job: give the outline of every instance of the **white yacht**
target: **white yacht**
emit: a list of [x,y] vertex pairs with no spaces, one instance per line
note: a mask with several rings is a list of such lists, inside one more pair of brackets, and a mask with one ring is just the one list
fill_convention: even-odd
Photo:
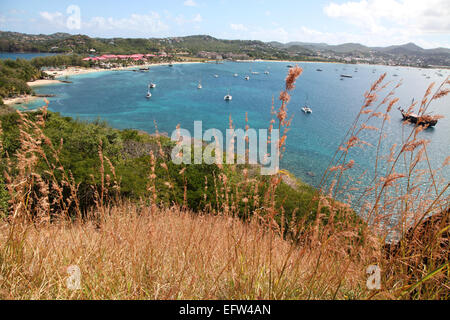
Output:
[[303,106],[301,110],[306,114],[310,114],[312,113],[312,109],[309,107],[308,106],[308,97],[307,95],[305,105]]
[[306,114],[310,114],[312,113],[312,109],[306,106],[305,105],[302,109],[302,111]]
[[228,93],[224,98],[225,101],[231,101],[232,99],[232,95],[231,97],[230,92],[228,92]]

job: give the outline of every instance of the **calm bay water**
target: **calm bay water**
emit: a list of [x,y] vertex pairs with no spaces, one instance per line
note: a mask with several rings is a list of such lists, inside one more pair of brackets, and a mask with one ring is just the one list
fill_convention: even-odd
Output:
[[[203,130],[211,128],[227,129],[230,114],[237,128],[245,128],[245,113],[248,112],[249,124],[251,128],[268,128],[271,117],[272,96],[276,98],[274,103],[279,106],[278,96],[283,87],[288,68],[286,63],[276,62],[228,63],[222,64],[192,64],[176,65],[172,68],[165,66],[153,66],[148,74],[126,71],[96,73],[71,77],[72,84],[59,84],[37,88],[38,93],[52,93],[58,95],[50,100],[49,109],[65,115],[84,120],[103,119],[116,128],[133,128],[153,133],[155,120],[160,131],[171,134],[178,124],[192,132],[194,121],[203,120]],[[389,89],[402,79],[403,85],[395,92],[400,99],[399,106],[408,107],[413,97],[420,101],[431,81],[442,82],[450,72],[444,69],[439,77],[437,70],[382,66],[300,63],[304,71],[298,81],[289,105],[289,114],[294,116],[287,142],[287,151],[282,161],[282,167],[289,170],[306,182],[318,186],[323,173],[364,101],[363,94],[382,73],[387,72],[387,80],[393,81]],[[430,110],[435,114],[443,114],[446,118],[439,121],[438,126],[421,133],[424,139],[431,139],[428,150],[433,167],[439,167],[450,153],[450,96],[432,104]],[[351,174],[357,176],[369,169],[364,181],[369,181],[374,162],[375,148],[356,149],[350,157],[357,163]],[[393,110],[391,122],[386,126],[387,144],[382,151],[385,155],[393,143],[401,143],[402,131],[408,132],[411,127],[402,125],[400,112]],[[151,99],[146,100],[147,85],[151,80],[157,84]],[[300,110],[307,100],[314,112],[307,116]],[[374,143],[379,134],[367,131],[363,138]],[[223,98],[230,89],[234,100],[226,103]],[[342,73],[351,74],[354,78],[339,80]],[[446,181],[450,179],[449,167],[442,173]],[[203,86],[202,91],[196,88],[200,80]],[[248,73],[251,78],[249,82],[243,79]],[[251,75],[250,70],[259,72],[259,75]],[[42,102],[37,101],[29,106],[34,107]],[[270,71],[269,75],[263,74],[266,70]],[[318,67],[324,71],[318,72]],[[234,72],[240,76],[234,77]]]
[[23,59],[30,60],[36,57],[41,57],[57,55],[53,53],[16,53],[0,52],[0,59],[10,59],[14,60],[19,59]]

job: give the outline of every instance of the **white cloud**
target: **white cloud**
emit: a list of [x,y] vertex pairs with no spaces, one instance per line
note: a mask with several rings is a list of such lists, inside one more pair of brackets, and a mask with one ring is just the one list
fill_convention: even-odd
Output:
[[360,1],[349,1],[341,4],[331,3],[324,7],[324,13],[330,17],[338,18],[374,33],[380,34],[386,32],[390,29],[403,33],[416,34],[450,34],[450,1],[445,0],[362,0]]
[[242,24],[230,24],[230,28],[235,31],[246,31],[248,30],[247,27],[246,27]]
[[197,3],[193,0],[188,0],[184,1],[184,6],[188,6],[193,7],[197,6]]
[[46,21],[53,25],[55,25],[59,27],[65,26],[64,20],[65,22],[64,15],[60,12],[55,12],[53,13],[45,11],[39,13],[40,17],[44,19]]
[[95,17],[91,18],[88,22],[84,23],[83,28],[93,29],[102,30],[100,31],[109,30],[132,31],[137,31],[140,33],[150,33],[155,34],[169,29],[169,26],[164,23],[161,19],[160,15],[156,12],[152,12],[148,14],[132,14],[126,18],[117,19],[109,17],[110,18],[100,17]]
[[198,23],[202,22],[203,20],[201,15],[199,14],[197,14],[193,19],[192,21]]
[[[179,15],[173,19],[179,26],[192,23],[201,23],[203,20],[202,16],[200,14],[196,14],[192,19],[185,18],[184,15]],[[168,18],[171,19],[170,15]]]

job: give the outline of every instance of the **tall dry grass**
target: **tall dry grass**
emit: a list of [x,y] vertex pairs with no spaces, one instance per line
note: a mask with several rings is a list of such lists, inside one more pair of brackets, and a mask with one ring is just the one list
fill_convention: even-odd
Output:
[[[362,298],[366,296],[364,264],[342,263],[333,252],[322,252],[313,248],[295,246],[279,237],[274,237],[267,233],[256,220],[245,224],[239,219],[226,216],[199,215],[177,208],[163,209],[139,208],[133,204],[123,204],[109,209],[94,221],[75,222],[60,218],[52,223],[37,223],[16,219],[10,224],[3,223],[0,228],[1,254],[1,285],[0,298],[5,299],[186,299],[330,299]],[[66,287],[68,265],[77,265],[81,270],[82,290],[72,291]],[[352,277],[347,276],[345,283],[341,283],[341,273],[352,271]],[[317,265],[318,260],[325,262]]]
[[[276,207],[277,190],[282,182],[282,174],[272,175],[263,195],[257,191],[264,186],[250,172],[251,168],[230,167],[214,176],[214,181],[205,181],[205,191],[213,187],[217,206],[209,206],[202,214],[187,211],[186,185],[183,202],[166,209],[159,200],[161,193],[173,193],[174,183],[170,178],[168,164],[157,162],[154,153],[150,155],[148,182],[150,197],[138,205],[121,201],[117,197],[120,182],[109,159],[103,155],[101,142],[98,148],[100,185],[93,188],[96,206],[90,212],[81,212],[78,205],[77,187],[72,176],[60,164],[58,156],[63,144],[56,146],[44,135],[46,108],[36,122],[21,113],[21,147],[16,155],[17,163],[8,158],[7,185],[11,197],[10,214],[0,222],[0,293],[2,298],[25,299],[353,299],[383,298],[447,299],[449,295],[448,234],[449,223],[448,178],[439,176],[440,171],[431,168],[425,141],[419,137],[423,127],[405,124],[405,136],[401,146],[391,146],[389,155],[382,155],[385,126],[396,103],[395,88],[382,95],[388,86],[382,75],[365,95],[363,106],[334,157],[310,206],[311,212],[317,212],[312,223],[307,223],[307,218],[287,217],[282,207]],[[352,149],[360,146],[376,148],[373,183],[366,188],[355,189],[359,183],[347,179],[346,174],[354,165],[351,155]],[[289,94],[303,70],[296,67],[289,70],[284,91],[280,95],[281,106],[277,109],[273,102],[269,132],[277,125],[282,134],[278,149],[283,154],[291,120],[288,116]],[[432,95],[432,86],[426,91],[418,113],[422,117],[430,117],[426,113],[431,102],[446,96],[450,82],[446,80]],[[366,270],[369,265],[377,265],[382,269],[381,289],[371,292],[366,285],[367,277]],[[66,287],[67,268],[76,264],[81,270],[82,290],[71,291]],[[168,175],[163,189],[156,189],[156,165],[161,166]],[[371,146],[361,136],[368,130],[380,132],[377,145]],[[37,174],[36,167],[40,156],[46,165],[45,177]],[[236,183],[232,180],[238,170],[243,179]],[[354,214],[355,202],[361,208],[357,219]],[[164,158],[164,151],[160,144],[159,153]],[[182,168],[178,175],[185,177]],[[372,124],[378,118],[379,126]]]

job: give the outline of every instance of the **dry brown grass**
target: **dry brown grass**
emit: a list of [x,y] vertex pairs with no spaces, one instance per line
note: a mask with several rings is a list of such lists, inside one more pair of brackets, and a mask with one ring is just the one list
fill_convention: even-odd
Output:
[[[362,298],[368,295],[365,285],[364,262],[355,263],[328,248],[312,248],[296,246],[264,230],[257,221],[244,223],[240,220],[225,216],[199,216],[174,208],[153,212],[148,208],[141,209],[131,204],[124,204],[110,209],[95,222],[72,222],[61,219],[52,223],[43,222],[37,224],[25,219],[16,219],[10,223],[2,222],[0,226],[0,298],[5,299],[328,299]],[[71,291],[66,287],[67,269],[71,265],[78,265],[81,270],[82,291]],[[342,283],[342,274],[347,275]]]

